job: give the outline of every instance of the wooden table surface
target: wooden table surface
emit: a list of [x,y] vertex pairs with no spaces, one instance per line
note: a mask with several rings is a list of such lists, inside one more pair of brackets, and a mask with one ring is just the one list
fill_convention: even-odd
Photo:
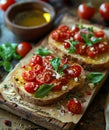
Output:
[[[86,112],[79,123],[75,129],[76,130],[105,130],[105,125],[104,110],[105,102],[108,92],[109,94],[109,88],[108,90],[109,84],[109,80],[107,79],[105,83],[102,87],[99,92],[96,96],[93,101],[90,105]],[[46,130],[45,128],[41,127],[23,119],[20,117],[18,117],[4,110],[0,109],[0,130],[6,130],[4,129],[13,130]],[[4,16],[4,12],[0,11],[0,44],[7,42],[18,42],[22,41],[20,40],[11,32],[5,27],[3,18]],[[98,22],[96,19],[94,19],[91,21],[98,23],[96,22],[101,23],[105,26],[108,26],[108,24],[104,23],[102,20]],[[4,121],[7,120],[11,121],[12,125],[10,126],[5,125]],[[1,73],[2,69],[0,69],[0,83],[3,79],[3,75]],[[73,4],[72,7],[70,5],[70,13],[73,9],[74,10],[73,15],[75,11],[73,8]],[[58,3],[59,4],[55,7],[59,9],[61,5]],[[65,9],[63,12],[67,11],[69,9]],[[61,13],[59,14],[62,14],[62,11],[60,10]],[[67,7],[69,8],[69,6],[64,6]],[[58,17],[60,16],[58,13]],[[57,20],[58,22],[58,19]]]

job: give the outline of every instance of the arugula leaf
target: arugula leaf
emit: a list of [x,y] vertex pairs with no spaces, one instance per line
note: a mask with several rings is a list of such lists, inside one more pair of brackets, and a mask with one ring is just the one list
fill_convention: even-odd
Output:
[[60,65],[60,61],[59,57],[56,57],[51,60],[50,61],[52,65],[52,67],[56,70],[54,71],[58,71]]
[[103,73],[97,72],[93,72],[88,75],[87,76],[88,80],[92,83],[98,83],[99,82],[104,78],[105,74]]
[[41,85],[39,89],[36,91],[35,96],[37,98],[42,98],[47,95],[54,86],[53,84],[45,84]]
[[52,51],[51,51],[46,48],[41,48],[43,47],[39,48],[36,50],[36,54],[43,56],[46,56],[52,54]]

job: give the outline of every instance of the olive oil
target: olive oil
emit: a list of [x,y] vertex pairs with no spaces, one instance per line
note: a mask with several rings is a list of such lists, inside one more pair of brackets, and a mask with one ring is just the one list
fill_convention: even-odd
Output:
[[13,21],[14,23],[21,26],[28,27],[39,26],[46,23],[50,21],[51,17],[49,13],[38,10],[28,10],[30,11],[25,11],[20,13],[17,15],[16,16],[14,20]]

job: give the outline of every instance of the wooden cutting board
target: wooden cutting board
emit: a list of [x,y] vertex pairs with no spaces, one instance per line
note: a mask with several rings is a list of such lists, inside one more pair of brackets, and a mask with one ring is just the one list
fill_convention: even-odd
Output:
[[[20,104],[16,102],[16,103],[12,101],[11,102],[7,100],[4,100],[4,99],[1,94],[0,96],[0,108],[2,108],[9,111],[14,114],[22,117],[23,118],[28,120],[34,123],[42,126],[49,129],[54,130],[59,130],[63,129],[64,130],[70,130],[74,128],[75,126],[76,125],[77,125],[79,121],[82,117],[84,113],[82,115],[81,114],[79,118],[77,118],[76,123],[74,122],[66,123],[62,122],[59,120],[53,117],[49,116],[44,116],[47,115],[38,111],[35,111],[35,112],[28,109],[26,109],[25,105],[21,106]],[[95,87],[96,88],[92,90],[92,94],[89,96],[88,97],[86,103],[87,101],[86,109],[85,107],[84,112],[85,112],[90,103],[93,99],[96,94],[99,90],[105,81],[108,76],[108,71],[107,71],[104,79],[99,85]],[[73,18],[72,16],[66,15],[65,15],[61,21],[61,23],[71,24],[76,23],[79,21],[77,18]],[[47,46],[47,38],[46,38],[42,40],[37,46],[43,45]],[[104,29],[104,30],[107,34],[109,37],[109,33],[108,29]],[[85,22],[86,24],[86,21],[82,21],[80,22]]]

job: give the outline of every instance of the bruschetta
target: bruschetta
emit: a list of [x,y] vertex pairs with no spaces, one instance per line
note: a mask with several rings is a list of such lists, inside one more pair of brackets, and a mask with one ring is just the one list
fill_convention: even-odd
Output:
[[23,99],[31,103],[39,105],[47,105],[52,104],[56,102],[62,98],[65,98],[65,94],[66,95],[73,90],[79,88],[77,89],[81,89],[84,83],[85,77],[85,73],[81,65],[78,65],[80,64],[70,62],[67,58],[62,59],[54,55],[50,50],[42,48],[38,48],[36,52],[36,53],[33,54],[27,64],[23,63],[22,62],[22,66],[16,69],[15,70],[13,74],[13,82],[16,89],[19,94]]
[[109,41],[104,31],[100,28],[93,25],[85,24],[76,24],[69,27],[68,25],[62,24],[53,31],[51,33],[48,39],[49,46],[51,50],[52,50],[60,57],[67,57],[73,61],[74,61],[82,65],[85,69],[89,70],[93,70],[98,71],[104,70],[109,68]]

